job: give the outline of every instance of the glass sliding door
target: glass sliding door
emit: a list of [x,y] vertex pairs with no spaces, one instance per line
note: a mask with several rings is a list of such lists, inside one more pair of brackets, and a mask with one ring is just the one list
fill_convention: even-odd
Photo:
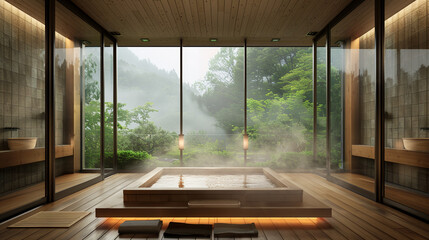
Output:
[[326,174],[327,168],[326,170],[327,148],[326,140],[327,120],[327,111],[326,90],[327,92],[326,69],[327,58],[326,53],[326,34],[317,41],[316,47],[317,45],[316,72],[317,73],[316,80],[317,81],[316,88],[317,95],[316,102],[317,109],[316,122],[316,150],[317,154],[316,160],[320,171]]
[[328,134],[330,134],[330,150],[330,159],[329,172],[341,172],[344,168],[344,149],[343,145],[344,139],[344,117],[343,113],[344,95],[344,80],[345,76],[344,72],[345,66],[343,51],[344,43],[339,41],[330,44],[331,59],[330,70],[330,84],[329,88],[330,94],[330,113],[329,111],[330,119],[330,130]]
[[[37,0],[29,2],[23,1],[8,1],[0,0],[0,30],[2,28],[0,46],[0,156],[0,162],[0,222],[23,211],[40,204],[46,201],[45,194],[45,67],[45,27],[44,23],[45,13],[43,0]],[[18,146],[25,141],[29,144],[28,149],[24,150]]]
[[114,78],[113,72],[114,58],[113,54],[114,42],[106,37],[104,37],[104,162],[103,160],[104,168],[104,174],[107,175],[114,173],[114,145],[113,147],[114,139],[114,118],[113,111],[114,109],[113,100],[114,88],[113,90]]
[[[100,137],[99,133],[100,125],[100,87],[99,83],[100,51],[100,33],[93,28],[57,1],[55,12],[56,33],[55,38],[54,74],[55,88],[55,135],[56,150],[55,171],[55,187],[56,193],[62,192],[80,185],[100,177],[99,172],[87,173],[82,173],[80,169],[96,169],[100,167]],[[84,120],[83,126],[85,130],[81,132],[81,113]],[[81,149],[81,139],[84,139],[83,149]]]
[[429,1],[424,0],[416,1],[390,1],[386,3],[385,10],[386,14],[385,27],[385,151],[385,190],[384,194],[386,202],[428,220],[429,216],[429,167],[428,163],[429,155],[429,146],[428,142],[429,132],[429,77],[428,72],[429,66],[428,33],[428,14],[426,10],[429,5]]
[[[375,177],[374,147],[375,141],[375,65],[374,20],[374,0],[368,0],[361,4],[337,24],[331,28],[331,44],[330,48],[331,54],[331,85],[329,90],[331,94],[331,109],[330,113],[331,119],[330,133],[331,147],[330,175],[335,178],[344,182],[366,196],[373,196],[375,189],[374,181]],[[344,148],[341,140],[343,138]]]

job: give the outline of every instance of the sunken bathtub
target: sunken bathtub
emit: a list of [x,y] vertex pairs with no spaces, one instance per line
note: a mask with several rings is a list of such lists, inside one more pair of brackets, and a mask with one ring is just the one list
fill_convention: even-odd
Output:
[[157,168],[143,177],[137,187],[123,190],[123,202],[116,206],[96,208],[96,217],[327,217],[331,216],[331,209],[305,193],[293,184],[287,181],[274,171],[268,168],[255,168],[251,167],[233,168],[188,168]]

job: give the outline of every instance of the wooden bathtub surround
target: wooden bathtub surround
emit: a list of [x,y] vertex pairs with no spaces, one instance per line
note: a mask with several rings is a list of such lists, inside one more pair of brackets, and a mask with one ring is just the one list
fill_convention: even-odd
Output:
[[[16,166],[33,163],[37,162],[41,162],[45,160],[45,148],[37,148],[33,149],[19,150],[14,150],[0,151],[0,168],[3,168]],[[73,145],[58,145],[55,150],[56,152],[56,158],[60,158],[74,155]]]
[[191,208],[237,208],[241,207],[241,202],[236,200],[189,200],[187,206]]
[[[96,217],[331,217],[331,209],[303,191],[294,184],[288,181],[269,168],[157,168],[144,176],[141,180],[142,184],[137,188],[123,189],[123,203],[119,205],[96,208]],[[164,174],[197,174],[206,175],[221,174],[225,175],[263,174],[275,184],[275,188],[229,188],[213,189],[191,188],[187,189],[174,187],[166,189],[148,188]]]
[[[429,152],[423,152],[411,151],[403,149],[397,149],[385,148],[385,162],[391,162],[406,165],[425,168],[429,168]],[[363,145],[352,145],[352,155],[354,156],[366,158],[370,159],[374,159],[374,151],[375,151],[373,146]]]
[[[302,190],[291,183],[284,181],[282,182],[279,175],[270,169],[266,168],[157,168],[149,173],[150,178],[139,188],[124,190],[124,206],[174,206],[187,207],[189,201],[200,200],[224,200],[239,201],[242,207],[257,206],[282,206],[287,202],[302,202]],[[199,175],[222,174],[263,174],[271,180],[278,187],[270,189],[232,189],[228,188],[216,189],[181,189],[174,187],[170,189],[165,189],[147,188],[159,179],[160,176],[165,174],[195,174]]]

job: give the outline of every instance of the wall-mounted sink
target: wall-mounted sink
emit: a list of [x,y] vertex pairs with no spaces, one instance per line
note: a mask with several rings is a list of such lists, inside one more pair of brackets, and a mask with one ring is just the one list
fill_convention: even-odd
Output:
[[7,143],[8,141],[8,146],[10,150],[16,150],[33,149],[35,148],[37,140],[37,137],[18,137],[16,138],[8,138]]
[[403,138],[403,141],[404,147],[406,150],[417,151],[425,152],[429,152],[429,138]]

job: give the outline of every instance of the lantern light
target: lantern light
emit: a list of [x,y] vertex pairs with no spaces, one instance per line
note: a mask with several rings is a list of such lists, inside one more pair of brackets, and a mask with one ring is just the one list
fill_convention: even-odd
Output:
[[246,132],[243,136],[243,148],[244,150],[248,150],[248,135]]
[[179,134],[179,148],[180,150],[184,150],[184,135],[183,134]]

